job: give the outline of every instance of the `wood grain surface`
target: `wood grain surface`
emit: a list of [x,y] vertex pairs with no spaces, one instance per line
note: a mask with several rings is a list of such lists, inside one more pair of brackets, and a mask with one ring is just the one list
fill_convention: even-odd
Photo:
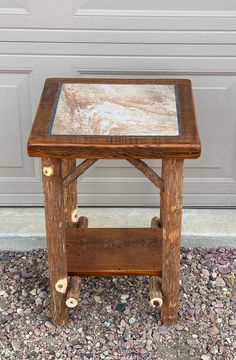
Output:
[[142,228],[97,228],[79,229],[68,228],[66,231],[66,237],[68,272],[69,275],[91,276],[124,275],[160,275],[161,271],[162,241],[161,239],[162,233],[160,229]]
[[[59,78],[57,79],[48,79],[45,84],[38,109],[28,142],[28,152],[30,156],[39,157],[83,158],[104,159],[135,159],[180,158],[197,158],[200,156],[201,146],[196,123],[191,81],[183,79],[110,79]],[[106,136],[102,135],[96,136],[62,135],[50,135],[51,126],[58,95],[58,91],[63,83],[85,83],[126,84],[164,84],[175,85],[176,91],[179,126],[180,135],[176,136]]]

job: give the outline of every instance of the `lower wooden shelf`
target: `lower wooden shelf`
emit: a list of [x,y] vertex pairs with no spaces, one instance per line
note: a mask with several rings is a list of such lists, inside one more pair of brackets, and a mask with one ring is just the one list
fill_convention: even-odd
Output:
[[90,276],[125,275],[161,275],[162,255],[162,230],[159,228],[67,228],[66,233],[67,261],[68,275]]

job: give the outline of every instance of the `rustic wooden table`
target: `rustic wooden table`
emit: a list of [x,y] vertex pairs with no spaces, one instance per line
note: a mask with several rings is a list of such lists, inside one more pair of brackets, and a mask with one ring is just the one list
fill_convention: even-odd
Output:
[[[201,147],[195,117],[191,83],[189,80],[177,79],[73,79],[59,78],[46,80],[39,106],[28,142],[28,152],[30,156],[42,158],[42,171],[45,199],[45,212],[49,270],[51,289],[52,317],[55,325],[64,325],[67,319],[67,306],[72,307],[77,305],[82,276],[116,275],[149,275],[149,292],[151,304],[155,307],[161,307],[161,317],[164,324],[174,324],[177,318],[179,286],[181,226],[184,158],[199,158]],[[99,159],[125,159],[143,173],[160,191],[160,218],[154,217],[149,228],[88,228],[88,221],[84,216],[77,220],[77,178]],[[162,159],[162,167],[161,176],[157,175],[142,159]],[[80,165],[76,166],[76,159],[85,159]]]

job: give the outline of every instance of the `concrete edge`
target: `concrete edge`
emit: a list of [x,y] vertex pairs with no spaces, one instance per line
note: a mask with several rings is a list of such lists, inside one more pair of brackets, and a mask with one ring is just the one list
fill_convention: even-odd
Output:
[[[38,249],[46,249],[47,245],[45,236],[20,236],[22,237],[12,236],[4,237],[0,236],[0,251],[16,251],[14,252],[20,251],[25,252],[32,251]],[[181,247],[190,248],[200,247],[203,248],[210,248],[225,247],[236,248],[236,236],[217,236],[219,237],[211,236],[182,236]]]

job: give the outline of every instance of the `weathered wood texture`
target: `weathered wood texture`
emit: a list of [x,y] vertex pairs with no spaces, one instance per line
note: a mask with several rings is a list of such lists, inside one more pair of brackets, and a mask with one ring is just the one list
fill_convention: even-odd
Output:
[[81,229],[67,228],[66,233],[67,256],[68,266],[68,275],[92,276],[121,275],[161,275],[161,258],[162,238],[161,229],[141,228],[95,228]]
[[[149,295],[150,303],[152,307],[159,308],[162,306],[163,302],[163,296],[161,288],[161,278],[157,276],[153,276],[149,277]],[[153,217],[151,221],[151,228],[160,228],[160,219],[157,217]]]
[[144,161],[137,159],[127,159],[128,163],[129,162],[141,172],[157,187],[161,190],[163,189],[163,182],[162,178],[157,175]]
[[[77,221],[73,223],[72,215],[72,213],[76,210],[77,213],[78,202],[77,199],[78,199],[77,194],[77,181],[73,181],[70,185],[69,183],[68,186],[64,187],[64,206],[65,222],[65,226],[68,227],[74,226]],[[63,179],[69,175],[67,174],[69,174],[76,169],[76,159],[63,159],[62,162],[62,175]],[[74,219],[76,220],[75,216],[73,216]]]
[[79,298],[82,282],[82,281],[81,277],[76,276],[72,276],[69,283],[68,291],[66,297],[66,306],[70,308],[73,308],[77,306],[79,302]]
[[[64,208],[63,182],[62,175],[62,163],[61,159],[46,159],[42,159],[42,167],[53,167],[53,175],[51,176],[42,175],[45,198],[45,210],[46,232],[47,239],[48,259],[50,282],[51,295],[52,319],[55,325],[65,325],[67,318],[67,310],[65,302],[65,293],[67,285],[67,264],[65,240]],[[56,291],[55,287],[59,280],[64,285],[63,289],[63,293]]]
[[81,216],[78,221],[77,226],[79,228],[88,228],[88,218],[84,216]]
[[[69,308],[73,308],[77,306],[79,302],[80,291],[81,289],[82,284],[82,280],[81,277],[76,276],[72,276],[70,280],[69,286],[66,298],[66,304]],[[83,216],[81,216],[78,221],[77,223],[77,227],[82,228],[87,228],[88,226],[88,218]]]
[[160,224],[160,218],[158,217],[153,217],[151,221],[151,227],[155,227],[153,228],[158,227],[156,228],[161,227]]
[[161,288],[161,278],[156,276],[153,276],[149,277],[149,293],[150,303],[152,307],[156,308],[160,308],[163,304],[163,296]]
[[162,196],[162,222],[163,236],[162,259],[162,290],[164,299],[162,308],[161,309],[161,317],[164,324],[174,324],[177,319],[179,296],[179,285],[180,263],[180,248],[181,232],[182,210],[183,178],[183,169],[184,161],[179,159],[172,160],[171,158],[167,160],[163,160],[162,174],[164,182],[164,190]]
[[[169,158],[199,158],[201,150],[200,141],[196,124],[191,82],[190,80],[182,79],[102,79],[95,78],[93,79],[77,78],[58,78],[56,79],[47,79],[44,88],[40,103],[28,142],[28,152],[30,156],[39,157],[51,157],[93,159],[146,159]],[[60,87],[64,83],[80,83],[131,84],[153,84],[174,85],[176,92],[178,112],[178,117],[180,132],[180,136],[88,136],[66,135],[51,135],[50,133],[52,114]]]
[[64,185],[67,186],[81,175],[98,160],[90,159],[86,159],[77,167],[70,173],[64,178]]

